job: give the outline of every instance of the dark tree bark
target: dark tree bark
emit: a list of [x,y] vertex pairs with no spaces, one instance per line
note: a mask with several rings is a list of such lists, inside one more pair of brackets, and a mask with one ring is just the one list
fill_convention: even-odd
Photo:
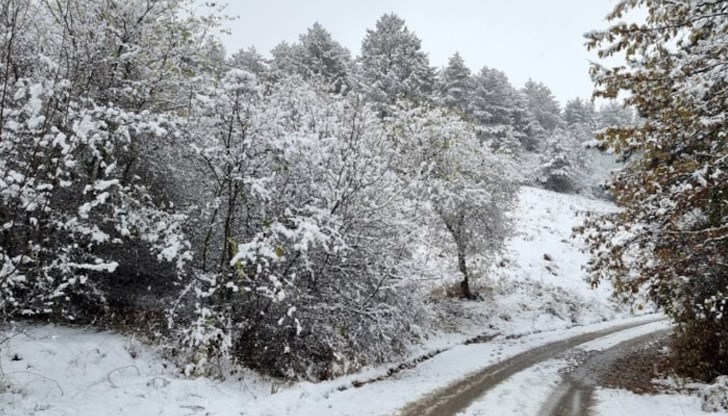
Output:
[[471,300],[475,300],[476,296],[472,292],[470,288],[469,281],[469,274],[467,268],[465,253],[460,249],[458,249],[458,267],[460,271],[463,275],[463,279],[460,284],[462,296],[463,298]]

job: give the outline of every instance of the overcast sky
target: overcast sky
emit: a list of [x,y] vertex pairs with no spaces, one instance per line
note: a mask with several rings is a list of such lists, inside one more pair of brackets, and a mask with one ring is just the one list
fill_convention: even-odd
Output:
[[618,0],[368,0],[364,1],[328,0],[229,0],[228,14],[239,17],[227,25],[232,35],[223,35],[223,43],[229,53],[251,45],[267,57],[270,49],[282,41],[293,42],[315,22],[319,22],[344,46],[357,56],[367,28],[373,28],[377,19],[384,13],[394,12],[405,20],[409,29],[419,36],[433,66],[440,67],[445,65],[449,56],[458,50],[473,72],[486,65],[504,71],[516,87],[520,87],[530,78],[543,82],[550,87],[561,104],[574,97],[590,97],[592,88],[588,73],[588,61],[596,59],[595,54],[585,51],[583,33],[607,27],[604,17]]

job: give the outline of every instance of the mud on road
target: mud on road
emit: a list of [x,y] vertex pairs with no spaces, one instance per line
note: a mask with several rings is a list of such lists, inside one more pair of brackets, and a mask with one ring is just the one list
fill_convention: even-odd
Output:
[[490,389],[504,381],[512,375],[541,362],[555,357],[581,344],[628,329],[656,322],[661,319],[656,319],[637,323],[621,325],[603,330],[587,333],[547,344],[512,357],[497,364],[485,368],[463,379],[414,402],[406,406],[396,414],[400,416],[449,416],[454,415],[468,407],[473,401]]
[[670,330],[664,330],[643,335],[626,341],[596,354],[588,354],[580,364],[572,371],[564,375],[564,379],[540,411],[538,416],[581,416],[588,415],[592,400],[594,388],[600,385],[600,377],[611,368],[616,361],[646,344],[661,340],[669,334]]

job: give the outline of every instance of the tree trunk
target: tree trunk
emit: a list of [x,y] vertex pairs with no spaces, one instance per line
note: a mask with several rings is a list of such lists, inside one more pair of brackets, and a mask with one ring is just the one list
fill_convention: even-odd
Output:
[[463,275],[463,279],[460,284],[462,296],[467,299],[471,300],[475,300],[476,298],[474,294],[471,291],[469,283],[469,274],[467,268],[465,253],[461,250],[458,250],[458,266],[460,271]]

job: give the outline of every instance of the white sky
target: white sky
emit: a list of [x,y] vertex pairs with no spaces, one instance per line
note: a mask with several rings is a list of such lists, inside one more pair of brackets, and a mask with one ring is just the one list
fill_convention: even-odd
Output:
[[239,18],[227,24],[232,35],[223,35],[223,42],[229,54],[247,46],[253,46],[266,57],[269,50],[282,41],[293,42],[315,22],[319,22],[344,46],[357,56],[367,28],[373,28],[377,19],[384,13],[393,12],[405,19],[407,26],[421,38],[423,49],[429,54],[431,65],[439,67],[444,66],[449,56],[458,50],[474,73],[484,65],[504,71],[516,87],[520,87],[530,78],[547,84],[562,105],[569,98],[591,96],[592,86],[588,73],[588,60],[596,60],[596,54],[585,51],[583,34],[589,30],[606,28],[604,17],[618,0],[375,0],[357,1],[335,0],[230,0],[226,13]]

